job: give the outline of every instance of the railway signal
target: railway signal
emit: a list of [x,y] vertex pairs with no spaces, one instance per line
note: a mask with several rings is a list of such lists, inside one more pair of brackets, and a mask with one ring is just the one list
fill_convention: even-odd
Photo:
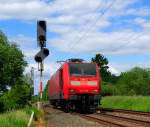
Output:
[[43,62],[45,58],[49,55],[49,51],[46,47],[45,49],[46,45],[46,21],[37,21],[37,41],[38,45],[41,49],[35,56],[35,60],[38,64],[38,71],[40,71],[40,97],[42,100],[42,73],[44,70],[44,66]]
[[42,48],[35,56],[35,61],[39,63],[43,61],[49,54],[49,50],[46,48]]
[[40,98],[42,98],[42,88],[43,86],[42,81],[40,81]]
[[37,38],[38,46],[42,47],[46,47],[46,21],[37,21]]

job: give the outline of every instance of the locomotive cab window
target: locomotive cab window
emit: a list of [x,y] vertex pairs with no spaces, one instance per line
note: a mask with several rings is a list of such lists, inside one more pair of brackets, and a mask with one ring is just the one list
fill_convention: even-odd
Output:
[[96,76],[96,65],[95,64],[83,63],[73,63],[69,64],[70,75],[73,76]]

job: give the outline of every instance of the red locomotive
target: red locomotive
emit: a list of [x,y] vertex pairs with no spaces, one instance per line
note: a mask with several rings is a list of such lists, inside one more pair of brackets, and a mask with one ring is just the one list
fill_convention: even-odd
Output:
[[86,63],[81,59],[70,59],[66,61],[63,64],[51,78],[49,81],[49,99],[51,104],[56,106],[60,106],[67,110],[68,111],[71,109],[76,109],[78,110],[88,112],[86,111],[94,112],[97,106],[100,102],[100,90],[101,92],[100,86],[101,78],[100,80],[99,70],[98,66],[94,63]]

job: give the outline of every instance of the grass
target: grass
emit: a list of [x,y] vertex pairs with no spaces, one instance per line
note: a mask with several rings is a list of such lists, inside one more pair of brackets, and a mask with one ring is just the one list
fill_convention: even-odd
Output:
[[133,110],[137,111],[141,111],[150,112],[150,96],[110,96],[106,97],[103,97],[101,103],[102,104],[101,107],[107,108],[122,109]]
[[[23,110],[11,111],[6,113],[0,114],[0,127],[27,127],[28,122],[30,118],[30,114],[31,115],[28,109],[22,109]],[[27,111],[28,110],[28,113]]]

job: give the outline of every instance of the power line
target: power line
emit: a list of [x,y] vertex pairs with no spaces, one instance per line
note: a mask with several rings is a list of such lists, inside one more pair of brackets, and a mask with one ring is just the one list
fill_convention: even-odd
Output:
[[[97,8],[93,10],[96,11],[99,9],[100,9],[101,5],[101,3],[96,7]],[[90,22],[90,20],[88,20],[84,26],[85,29],[86,27],[87,26],[88,26]],[[94,17],[94,16],[93,15],[88,18],[90,19]],[[82,28],[79,32],[79,33],[82,32]]]
[[[128,39],[126,42],[126,44],[122,44],[119,46],[111,50],[111,52],[115,51],[122,48],[122,47],[126,48],[125,47],[127,48],[128,45],[129,47],[130,43],[131,45],[133,41],[139,38],[147,32],[148,31],[142,31],[144,32],[137,34],[139,35],[133,36],[135,34],[131,34],[125,39]],[[119,37],[121,38],[117,39],[123,41],[120,39],[123,39],[123,37]],[[131,39],[129,41],[128,37],[129,38]],[[104,50],[103,48],[102,50]]]
[[97,23],[100,19],[101,18],[102,18],[109,9],[113,6],[116,1],[117,0],[113,0],[111,4],[105,9],[103,9],[105,10],[101,12],[101,14],[97,20],[94,21],[96,22],[93,22],[89,28],[89,30],[82,35],[76,42],[76,43],[72,44],[70,47],[70,49],[72,49],[74,45],[75,44],[79,43],[80,41],[84,39],[84,36],[85,38],[88,32],[89,34],[89,32],[93,26],[97,24]]
[[[83,30],[84,29],[89,25],[90,25],[90,20],[87,20],[87,21],[84,26],[83,29],[82,29],[77,32],[81,33]],[[100,9],[101,5],[101,1],[100,4],[93,10],[91,11],[96,11]],[[92,15],[92,16],[89,17],[89,19],[94,18],[92,17],[96,17]],[[68,34],[73,34],[73,32],[72,32]],[[73,46],[72,44],[71,47]],[[69,43],[69,45],[70,45],[70,44]]]
[[[83,29],[84,29],[90,24],[90,20],[87,20],[85,23],[84,27],[82,27],[84,28],[78,31],[79,33],[83,31]],[[92,11],[97,11],[101,6],[101,2],[100,4]],[[89,19],[93,19],[91,18],[96,17],[92,15],[92,16],[89,17]],[[73,33],[73,31],[70,33],[68,34],[71,34]]]
[[[128,42],[125,43],[127,44],[123,44],[119,46],[112,50],[113,51],[114,51],[121,48],[121,47],[125,47],[129,46],[132,42],[130,41],[133,41],[139,38],[147,32],[148,31],[143,31],[143,32],[135,36],[132,36],[135,34],[130,34],[132,35],[128,36],[127,40],[129,38],[131,39],[126,41]],[[131,36],[133,38],[130,38]],[[121,38],[120,37],[120,39],[121,39]]]

